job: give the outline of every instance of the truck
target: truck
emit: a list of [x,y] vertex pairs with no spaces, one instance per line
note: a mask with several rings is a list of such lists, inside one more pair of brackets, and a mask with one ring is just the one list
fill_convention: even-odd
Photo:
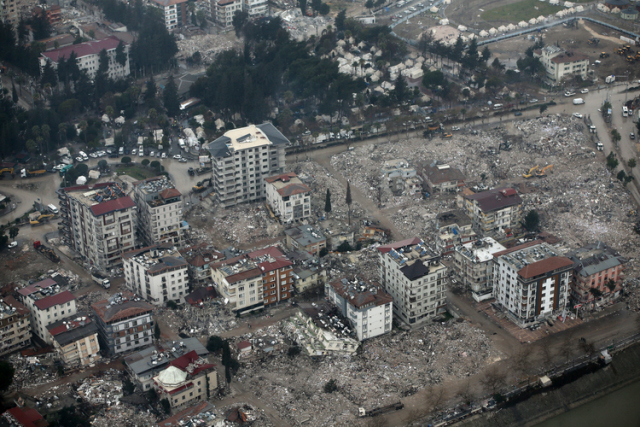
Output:
[[55,263],[59,263],[60,259],[54,251],[41,243],[40,241],[34,241],[33,245],[35,250],[36,250],[41,253]]
[[365,410],[363,407],[359,408],[359,417],[363,418],[364,417],[372,417],[388,412],[395,410],[400,410],[404,408],[404,404],[399,401],[398,402],[388,405],[376,408],[369,410]]
[[66,173],[69,170],[74,166],[72,165],[66,165],[61,169],[60,168],[59,172],[60,177],[63,177]]
[[603,151],[603,143],[599,141],[598,141],[595,143],[598,151]]
[[605,83],[610,84],[615,82],[615,75],[610,75],[605,78]]
[[196,169],[195,172],[197,175],[201,175],[212,171],[212,168],[210,167],[202,167]]
[[110,289],[110,282],[109,278],[105,275],[99,272],[93,272],[91,275],[92,280],[106,289]]
[[21,179],[22,178],[28,178],[42,175],[46,173],[46,169],[31,170],[23,169],[20,172]]
[[584,99],[582,98],[576,98],[573,100],[573,104],[576,105],[580,105],[585,103]]

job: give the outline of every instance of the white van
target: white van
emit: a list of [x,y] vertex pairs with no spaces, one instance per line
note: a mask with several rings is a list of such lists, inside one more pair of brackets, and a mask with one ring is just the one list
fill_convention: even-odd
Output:
[[622,113],[623,117],[628,117],[628,108],[625,106],[623,106],[622,109]]
[[55,205],[51,204],[50,203],[47,207],[50,213],[51,212],[53,214],[58,214],[58,209]]
[[119,147],[118,153],[119,155],[123,155],[124,153],[124,147]]
[[499,110],[503,108],[503,104],[495,104],[493,108],[495,110]]

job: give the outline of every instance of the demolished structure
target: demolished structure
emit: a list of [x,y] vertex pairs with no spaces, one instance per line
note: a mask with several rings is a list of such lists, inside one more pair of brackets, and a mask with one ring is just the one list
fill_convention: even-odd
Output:
[[491,237],[488,237],[461,245],[455,247],[453,259],[455,270],[463,286],[471,290],[472,296],[477,302],[479,302],[493,297],[493,254],[506,250],[506,248]]

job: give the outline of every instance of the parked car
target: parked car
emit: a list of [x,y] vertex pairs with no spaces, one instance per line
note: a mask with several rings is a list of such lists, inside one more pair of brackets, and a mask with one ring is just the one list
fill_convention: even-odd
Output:
[[581,94],[585,94],[589,92],[589,89],[585,88],[586,89],[582,89],[580,92]]
[[517,111],[513,114],[516,116],[522,116],[522,112],[518,111]]
[[79,156],[74,159],[78,162],[82,162],[85,160],[81,157]]
[[580,113],[576,113],[578,112],[574,113],[573,112],[573,116],[577,118],[581,118],[579,119],[583,118],[583,115]]
[[166,159],[167,157],[166,153],[163,152],[161,156],[162,159]]
[[154,151],[151,151],[149,154],[150,157],[154,157],[155,153]]
[[17,247],[18,244],[17,241],[15,241],[11,242],[8,246],[8,248],[13,248]]
[[162,154],[159,150],[156,154],[156,157],[159,158],[160,158]]
[[539,102],[538,101],[538,99],[534,98],[535,99],[532,99],[528,102],[533,103]]
[[136,155],[137,153],[137,149],[133,148],[131,153],[132,155]]
[[187,159],[185,158],[180,158],[178,161],[181,163],[186,163],[187,161]]
[[179,160],[183,157],[179,154],[177,154],[173,156],[173,159]]
[[635,135],[632,131],[629,136],[631,137],[629,138],[633,140],[635,139]]
[[97,153],[91,153],[90,152],[89,157],[93,158],[97,158],[98,157]]

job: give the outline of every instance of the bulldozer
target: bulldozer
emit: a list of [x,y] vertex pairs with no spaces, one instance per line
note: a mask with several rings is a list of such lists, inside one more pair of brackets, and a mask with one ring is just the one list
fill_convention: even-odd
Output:
[[535,171],[540,167],[537,165],[533,167],[526,173],[522,173],[524,174],[522,175],[525,179],[529,179],[533,177],[534,175],[533,176],[534,171]]
[[634,57],[628,55],[626,58],[626,61],[629,63],[633,63],[635,61]]
[[553,165],[548,165],[536,172],[536,176],[539,177],[545,177],[546,175],[546,171],[549,170],[550,172],[553,171]]

